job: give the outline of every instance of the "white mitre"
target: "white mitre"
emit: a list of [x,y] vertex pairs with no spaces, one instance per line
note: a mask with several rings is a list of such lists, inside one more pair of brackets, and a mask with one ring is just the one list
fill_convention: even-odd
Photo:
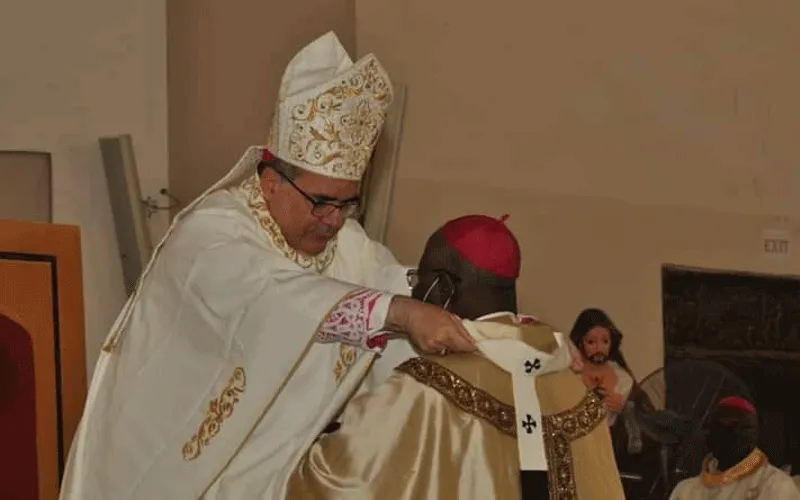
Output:
[[374,55],[369,54],[354,64],[334,32],[328,32],[301,50],[289,63],[283,76],[267,144],[267,148],[273,155],[286,162],[311,172],[333,178],[360,181],[367,168],[393,98],[392,85],[386,72]]

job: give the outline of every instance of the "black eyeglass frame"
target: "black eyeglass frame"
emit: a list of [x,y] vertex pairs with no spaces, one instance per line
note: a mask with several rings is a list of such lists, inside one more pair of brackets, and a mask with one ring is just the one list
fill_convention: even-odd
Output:
[[340,210],[344,218],[351,218],[359,216],[361,212],[361,206],[359,201],[351,201],[343,203],[339,203],[328,201],[319,200],[307,193],[302,189],[286,175],[278,169],[273,167],[273,169],[281,178],[287,182],[312,205],[311,210],[311,214],[318,218],[322,218],[331,214],[336,210]]

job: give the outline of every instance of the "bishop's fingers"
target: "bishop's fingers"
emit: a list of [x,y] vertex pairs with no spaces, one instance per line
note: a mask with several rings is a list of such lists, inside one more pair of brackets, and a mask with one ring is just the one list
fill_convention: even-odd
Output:
[[476,344],[473,338],[464,327],[460,320],[454,317],[453,321],[452,328],[448,329],[448,347],[450,351],[459,352],[472,352],[476,350]]
[[477,342],[474,338],[465,327],[461,318],[454,314],[450,314],[451,319],[455,322],[457,328],[462,337],[466,339],[468,342],[477,348]]
[[456,324],[457,330],[462,338],[471,346],[470,351],[477,351],[477,342],[470,332],[467,330],[462,321],[458,316],[452,315],[452,319],[454,320]]

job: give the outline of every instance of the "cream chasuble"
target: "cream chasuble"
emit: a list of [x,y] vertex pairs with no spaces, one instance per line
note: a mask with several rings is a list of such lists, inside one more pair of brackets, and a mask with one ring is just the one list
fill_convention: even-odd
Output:
[[[72,446],[61,493],[62,500],[197,499],[208,490],[208,499],[279,498],[289,472],[296,461],[359,386],[376,355],[335,343],[323,344],[313,340],[319,326],[334,306],[360,286],[408,294],[405,272],[385,247],[369,240],[357,222],[348,221],[330,247],[314,259],[301,256],[289,248],[263,205],[254,175],[263,148],[251,147],[228,175],[178,215],[164,239],[159,243],[134,295],[128,301],[112,329],[96,366],[83,417]],[[385,360],[390,367],[414,354],[405,340],[392,340],[379,364]]]
[[679,483],[670,495],[670,500],[800,500],[800,492],[789,475],[770,464],[765,454],[757,449],[741,462],[730,469],[722,472],[716,472],[716,461],[710,457],[706,458],[701,476],[688,479]]
[[[501,351],[505,334],[490,325],[501,322],[508,324],[508,316],[487,319],[479,332],[482,354],[452,354],[445,357],[426,356],[405,361],[383,385],[352,400],[342,413],[340,430],[319,437],[290,478],[286,499],[355,500],[455,500],[520,499],[520,462],[517,437],[525,431],[519,425],[521,415],[516,414],[513,375],[487,359],[492,350]],[[587,391],[580,377],[569,369],[568,344],[546,325],[520,327],[518,340],[536,350],[567,358],[567,364],[557,363],[554,372],[542,371],[534,380],[542,416],[544,448],[547,463],[550,499],[623,500],[624,496],[615,461],[604,409],[595,395]]]

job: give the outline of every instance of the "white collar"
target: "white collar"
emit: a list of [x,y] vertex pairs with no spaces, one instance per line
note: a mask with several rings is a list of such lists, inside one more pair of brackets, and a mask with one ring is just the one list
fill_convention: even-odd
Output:
[[506,311],[500,311],[492,313],[479,317],[474,321],[484,321],[501,317],[511,317],[516,318],[518,315],[514,313]]
[[255,172],[241,183],[237,189],[232,189],[233,194],[242,198],[250,209],[252,214],[258,221],[261,227],[266,233],[273,246],[287,258],[293,261],[302,268],[312,270],[321,273],[325,271],[333,260],[337,249],[337,236],[330,240],[323,251],[319,254],[314,256],[308,256],[294,249],[285,238],[279,226],[270,213],[262,193],[259,175]]

